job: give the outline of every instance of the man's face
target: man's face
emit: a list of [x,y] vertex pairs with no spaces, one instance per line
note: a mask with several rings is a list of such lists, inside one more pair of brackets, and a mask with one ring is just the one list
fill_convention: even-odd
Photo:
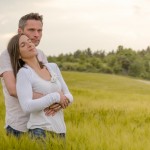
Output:
[[37,20],[28,20],[23,30],[21,29],[20,28],[20,33],[22,33],[26,35],[28,36],[26,37],[30,37],[28,38],[32,40],[31,41],[36,45],[34,46],[38,46],[38,45],[40,42],[42,35],[42,28],[43,26],[41,22]]

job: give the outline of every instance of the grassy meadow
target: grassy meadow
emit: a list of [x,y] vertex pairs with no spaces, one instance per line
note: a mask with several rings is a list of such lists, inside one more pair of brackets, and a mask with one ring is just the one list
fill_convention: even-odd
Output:
[[[133,78],[119,76],[94,73],[65,72],[63,71],[63,75],[68,86],[74,97],[74,103],[65,110],[65,120],[67,128],[67,134],[65,148],[67,150],[150,150],[150,84],[145,83]],[[8,137],[5,135],[4,124],[5,109],[4,104],[2,90],[0,85],[0,150],[43,150],[47,150],[51,149],[58,150],[64,149],[63,142],[58,139],[53,139],[47,140],[43,143],[39,141],[32,140],[26,135],[19,139],[12,137]]]

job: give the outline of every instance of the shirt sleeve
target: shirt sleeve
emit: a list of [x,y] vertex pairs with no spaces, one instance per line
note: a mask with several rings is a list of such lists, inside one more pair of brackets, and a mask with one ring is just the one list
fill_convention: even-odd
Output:
[[55,66],[56,71],[58,78],[58,79],[60,82],[62,87],[62,91],[64,94],[68,99],[71,104],[73,101],[73,97],[69,90],[67,85],[63,78],[59,68],[57,65],[58,64],[53,63]]
[[18,72],[17,76],[17,80],[16,84],[17,94],[20,104],[24,112],[29,113],[43,110],[45,108],[53,104],[53,103],[60,102],[60,94],[56,92],[48,94],[47,95],[37,99],[32,100],[33,95],[32,86],[31,74],[30,76],[29,72],[24,72],[26,71],[22,69]]
[[13,71],[12,68],[10,60],[9,54],[7,50],[6,50],[2,52],[0,56],[0,77],[2,77],[2,74],[7,71]]

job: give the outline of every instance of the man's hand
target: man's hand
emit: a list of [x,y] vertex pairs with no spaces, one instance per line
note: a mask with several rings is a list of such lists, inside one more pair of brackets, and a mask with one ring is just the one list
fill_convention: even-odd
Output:
[[50,115],[54,116],[58,111],[67,107],[69,103],[69,101],[66,96],[64,98],[65,104],[63,108],[62,105],[59,103],[55,103],[52,105],[44,109],[45,115],[50,116]]
[[44,109],[45,115],[50,116],[50,115],[54,116],[56,112],[57,112],[61,109],[62,109],[61,105],[58,103],[56,103]]
[[62,93],[64,92],[59,92],[60,96],[60,102],[59,103],[55,103],[48,107],[44,109],[45,115],[50,116],[50,115],[54,116],[56,113],[57,112],[61,109],[64,109],[68,106],[69,102],[68,98]]

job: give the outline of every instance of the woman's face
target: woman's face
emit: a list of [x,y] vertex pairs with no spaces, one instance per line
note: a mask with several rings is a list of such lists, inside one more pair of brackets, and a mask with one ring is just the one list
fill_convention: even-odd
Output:
[[28,58],[35,57],[37,54],[37,49],[36,51],[35,46],[31,41],[26,35],[21,35],[21,36],[19,40],[19,44],[20,54],[22,59],[27,59]]

